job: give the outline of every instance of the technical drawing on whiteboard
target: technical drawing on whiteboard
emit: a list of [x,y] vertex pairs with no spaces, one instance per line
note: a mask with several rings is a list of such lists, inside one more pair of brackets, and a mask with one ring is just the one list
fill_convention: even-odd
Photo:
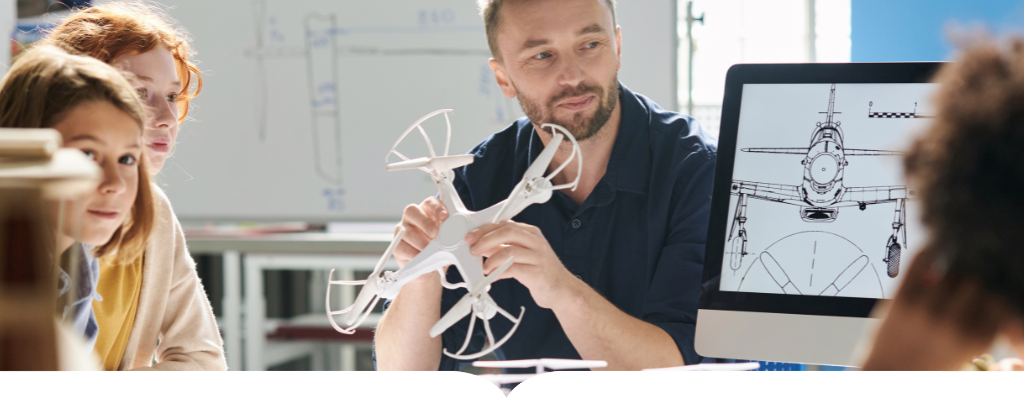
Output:
[[[304,60],[307,79],[308,101],[312,123],[313,163],[316,174],[323,180],[339,187],[343,186],[343,146],[341,100],[341,84],[339,80],[339,60],[344,56],[374,56],[405,57],[416,56],[479,57],[485,59],[491,56],[490,51],[484,48],[415,47],[391,48],[340,44],[339,36],[361,33],[419,34],[424,33],[444,33],[442,29],[426,28],[419,31],[405,27],[366,27],[344,28],[338,26],[336,13],[310,11],[303,18],[304,43],[301,47],[284,43],[284,35],[279,28],[275,17],[267,14],[267,0],[252,0],[256,46],[246,49],[244,54],[255,60],[257,75],[255,108],[259,141],[265,142],[267,138],[268,107],[270,103],[266,62],[270,59]],[[496,121],[503,123],[520,116],[510,100],[503,97],[494,83],[488,66],[483,64],[480,84],[479,95],[493,102]],[[449,29],[453,31],[465,31],[462,26]],[[267,44],[267,39],[274,45]]]
[[342,179],[341,122],[339,104],[337,73],[337,61],[335,41],[336,19],[334,14],[324,15],[317,13],[311,13],[305,17],[306,49],[307,56],[308,84],[311,100],[314,159],[317,174],[329,182],[341,185]]
[[[834,111],[836,88],[834,83],[831,87],[827,111],[819,113],[825,115],[825,121],[816,123],[809,146],[782,148],[741,148],[748,153],[785,154],[802,156],[803,175],[801,184],[795,185],[734,180],[731,186],[731,194],[738,197],[727,239],[729,265],[735,272],[741,268],[745,256],[751,254],[747,249],[749,234],[746,228],[748,200],[752,198],[799,207],[799,215],[805,223],[833,223],[838,217],[840,208],[855,206],[864,211],[870,204],[893,203],[895,207],[892,228],[882,259],[886,264],[888,277],[895,278],[899,272],[901,250],[907,248],[906,231],[906,201],[914,197],[914,190],[904,185],[884,186],[847,187],[843,183],[849,156],[883,156],[902,155],[897,151],[866,149],[854,149],[846,147],[841,123],[833,117],[841,112]],[[869,267],[874,270],[870,257],[862,252],[858,246],[839,235],[823,230],[789,235],[756,256],[760,264],[751,265],[744,277],[744,282],[753,268],[760,267],[777,283],[781,293],[836,295]],[[807,279],[788,271],[778,252],[789,250],[789,255],[811,257]],[[819,246],[828,246],[832,257],[827,261],[818,262],[814,257]],[[823,279],[813,280],[813,272],[832,274]],[[835,251],[842,249],[850,249],[842,254]]]
[[[304,58],[306,62],[307,82],[311,119],[313,162],[315,173],[324,180],[337,186],[342,186],[342,151],[341,118],[338,90],[337,49],[334,35],[337,30],[335,14],[308,13],[303,20],[305,39],[304,49],[286,48],[269,48],[264,43],[264,34],[268,32],[265,0],[253,1],[256,45],[255,50],[247,50],[246,54],[257,59],[257,99],[255,103],[259,140],[265,143],[269,100],[268,96],[265,58]],[[272,26],[268,31],[271,37],[284,37]]]

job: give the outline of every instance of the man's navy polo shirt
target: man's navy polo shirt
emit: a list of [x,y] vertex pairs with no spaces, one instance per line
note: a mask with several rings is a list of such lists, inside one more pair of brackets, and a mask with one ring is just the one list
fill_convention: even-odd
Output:
[[[695,322],[700,292],[717,144],[692,118],[665,110],[646,97],[631,92],[620,84],[621,124],[605,174],[581,206],[559,191],[548,202],[530,206],[512,220],[539,227],[563,265],[623,312],[661,328],[673,338],[687,364],[702,361],[694,349]],[[504,130],[489,137],[469,152],[475,155],[474,163],[456,170],[455,187],[468,210],[480,211],[505,199],[544,147],[528,118],[521,118]],[[552,311],[536,306],[527,288],[514,279],[495,281],[489,293],[503,309],[517,316],[522,305],[526,312],[516,332],[496,353],[499,359],[580,358]],[[463,345],[470,316],[442,333],[444,347],[453,354]],[[500,314],[490,321],[495,339],[501,339],[513,325]],[[442,315],[466,293],[466,289],[443,290]],[[483,324],[478,322],[474,328],[474,337],[464,354],[479,352],[484,342]],[[443,355],[439,370],[457,370],[462,362]],[[447,275],[450,282],[463,281],[453,266]]]

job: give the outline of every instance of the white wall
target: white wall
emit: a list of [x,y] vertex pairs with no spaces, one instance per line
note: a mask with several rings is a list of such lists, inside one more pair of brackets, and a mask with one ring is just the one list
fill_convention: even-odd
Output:
[[647,96],[667,110],[678,110],[677,96],[676,39],[676,23],[675,0],[619,0],[617,7],[618,24],[622,29],[622,67],[619,74],[620,80],[633,91]]
[[3,39],[0,42],[0,75],[6,72],[10,64],[11,55],[10,54],[10,41],[16,22],[17,17],[16,6],[16,0],[0,0],[0,39]]

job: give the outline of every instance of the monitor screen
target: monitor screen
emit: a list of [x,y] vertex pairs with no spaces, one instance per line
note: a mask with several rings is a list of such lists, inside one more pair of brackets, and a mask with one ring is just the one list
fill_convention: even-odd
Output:
[[938,85],[931,83],[821,83],[817,84],[743,84],[732,166],[729,204],[718,290],[724,292],[879,299],[891,299],[909,262],[900,259],[912,257],[925,237],[917,215],[914,189],[903,180],[902,155],[913,139],[935,118],[930,97]]

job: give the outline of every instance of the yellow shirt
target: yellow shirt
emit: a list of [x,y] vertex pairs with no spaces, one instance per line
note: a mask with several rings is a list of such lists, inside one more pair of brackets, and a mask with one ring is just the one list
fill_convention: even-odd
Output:
[[137,308],[142,277],[143,254],[128,265],[116,265],[106,258],[100,260],[100,274],[97,290],[103,300],[92,302],[99,330],[94,350],[102,361],[104,370],[116,371],[120,365],[134,321]]

